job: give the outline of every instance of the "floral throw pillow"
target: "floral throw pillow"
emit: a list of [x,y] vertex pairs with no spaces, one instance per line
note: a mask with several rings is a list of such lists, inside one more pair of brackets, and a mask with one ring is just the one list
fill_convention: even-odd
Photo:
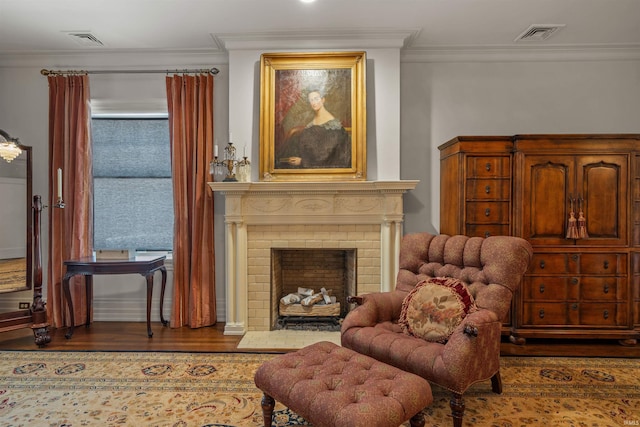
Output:
[[424,339],[428,341],[444,343],[466,316],[469,313],[477,310],[473,297],[469,292],[465,284],[457,279],[445,277],[437,277],[425,280],[417,284],[411,292],[404,299],[399,320],[399,324],[404,332],[410,335]]

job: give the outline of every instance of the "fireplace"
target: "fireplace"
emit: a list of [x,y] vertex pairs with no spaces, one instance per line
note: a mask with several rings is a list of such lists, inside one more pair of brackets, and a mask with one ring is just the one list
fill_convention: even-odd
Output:
[[[304,325],[312,325],[311,329],[317,328],[334,331],[349,309],[346,298],[350,295],[357,295],[357,255],[355,249],[316,249],[294,248],[292,249],[271,249],[271,329],[289,328],[293,325],[296,329],[307,329]],[[301,290],[313,291],[309,298],[315,297],[321,301],[306,305],[301,301],[290,302],[285,299],[290,296],[301,299],[305,296],[300,293]],[[323,288],[327,296],[326,300],[322,292]]]
[[352,182],[265,182],[247,183],[213,182],[209,184],[213,191],[220,191],[225,197],[225,228],[226,314],[225,335],[242,335],[247,331],[267,331],[273,329],[280,298],[273,290],[272,279],[273,272],[272,253],[276,251],[326,250],[350,253],[354,267],[350,284],[342,292],[355,294],[391,290],[395,282],[400,241],[402,235],[403,207],[402,195],[417,185],[417,181],[356,181]]

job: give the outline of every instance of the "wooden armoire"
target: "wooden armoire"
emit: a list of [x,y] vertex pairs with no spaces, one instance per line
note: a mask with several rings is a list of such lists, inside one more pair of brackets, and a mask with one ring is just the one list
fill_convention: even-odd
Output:
[[526,238],[534,247],[534,257],[519,292],[515,295],[509,318],[504,320],[504,331],[515,343],[524,344],[527,338],[563,338],[618,339],[622,345],[636,345],[640,334],[640,134],[550,135],[481,136],[459,136],[440,146],[441,171],[440,232],[444,234],[462,234],[471,236],[511,235]]

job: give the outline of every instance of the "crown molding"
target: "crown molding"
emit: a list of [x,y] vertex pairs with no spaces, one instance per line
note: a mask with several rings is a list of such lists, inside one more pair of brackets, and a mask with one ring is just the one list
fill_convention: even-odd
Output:
[[128,66],[137,69],[150,67],[171,69],[180,68],[199,68],[228,63],[228,57],[226,52],[215,49],[180,50],[93,50],[55,51],[40,51],[16,53],[0,54],[0,67],[9,67],[82,68],[100,68],[107,69],[114,67],[121,69]]
[[233,49],[287,49],[303,49],[307,50],[334,49],[400,48],[400,63],[441,62],[515,62],[538,61],[609,61],[640,60],[640,45],[590,45],[512,46],[411,46],[418,32],[389,31],[371,33],[353,32],[353,37],[346,37],[346,32],[336,33],[334,37],[325,33],[319,33],[324,38],[313,39],[311,31],[304,38],[298,33],[271,33],[266,39],[264,33],[217,35],[212,35],[217,47],[212,49],[176,50],[103,50],[41,51],[0,54],[0,67],[89,68],[130,67],[138,69],[148,67],[173,69],[182,67],[195,68],[228,64],[228,50]]
[[291,31],[210,34],[218,47],[228,50],[259,50],[324,49],[346,49],[401,48],[409,44],[418,34],[420,30],[392,29],[358,30],[350,29],[332,29],[331,30]]
[[515,46],[511,45],[497,46],[437,46],[429,47],[423,46],[407,47],[401,51],[401,62],[515,62],[538,61],[605,61],[640,60],[640,45],[636,44],[628,45],[575,45]]

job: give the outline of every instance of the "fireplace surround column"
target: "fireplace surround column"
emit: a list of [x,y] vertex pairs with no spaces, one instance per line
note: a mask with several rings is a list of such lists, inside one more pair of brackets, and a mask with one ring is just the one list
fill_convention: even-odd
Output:
[[226,312],[225,335],[243,335],[246,331],[247,309],[247,234],[246,225],[241,214],[242,193],[230,191],[226,193],[225,222],[225,270]]

